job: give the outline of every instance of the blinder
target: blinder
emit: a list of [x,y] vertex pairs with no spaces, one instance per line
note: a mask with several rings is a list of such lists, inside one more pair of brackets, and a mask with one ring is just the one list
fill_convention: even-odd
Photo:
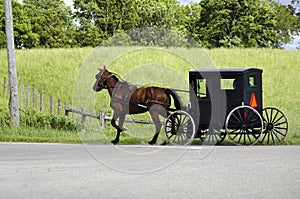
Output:
[[107,80],[115,74],[110,74],[104,78],[102,77],[105,71],[108,71],[105,69],[103,70],[95,76],[96,80],[97,78],[96,85],[100,87],[100,90],[104,89],[108,89],[108,87],[106,83]]

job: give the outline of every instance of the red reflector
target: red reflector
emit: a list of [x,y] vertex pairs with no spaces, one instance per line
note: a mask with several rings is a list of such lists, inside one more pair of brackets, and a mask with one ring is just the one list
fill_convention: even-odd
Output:
[[250,106],[253,108],[257,108],[258,105],[257,102],[256,94],[254,93],[252,93],[250,102]]
[[247,115],[245,111],[243,116],[245,120],[247,117]]

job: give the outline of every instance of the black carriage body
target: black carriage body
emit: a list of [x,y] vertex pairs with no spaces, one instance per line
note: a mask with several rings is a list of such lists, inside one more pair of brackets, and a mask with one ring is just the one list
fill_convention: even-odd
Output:
[[234,108],[243,105],[248,105],[257,110],[260,115],[262,114],[263,101],[262,98],[262,69],[252,68],[248,69],[210,69],[190,71],[189,74],[189,82],[191,86],[190,88],[191,110],[193,117],[198,117],[198,130],[204,130],[213,126],[216,127],[224,128],[224,125],[226,117]]

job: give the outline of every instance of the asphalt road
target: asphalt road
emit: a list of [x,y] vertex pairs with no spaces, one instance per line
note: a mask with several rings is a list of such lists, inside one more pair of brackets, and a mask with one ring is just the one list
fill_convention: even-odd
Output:
[[242,147],[230,146],[208,147],[194,146],[188,148],[184,147],[158,146],[151,147],[145,146],[82,145],[48,144],[30,144],[0,143],[0,198],[223,198],[299,198],[300,192],[300,146],[264,146]]

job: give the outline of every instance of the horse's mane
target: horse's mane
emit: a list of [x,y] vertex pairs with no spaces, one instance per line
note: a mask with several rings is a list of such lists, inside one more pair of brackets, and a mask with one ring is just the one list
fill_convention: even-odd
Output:
[[118,74],[113,72],[109,72],[116,81],[123,84],[131,85],[131,84],[121,78]]
[[111,76],[118,82],[119,82],[119,78],[115,75]]
[[117,73],[111,72],[109,72],[116,81],[120,84],[133,87],[137,88],[137,86],[127,81],[126,81],[120,77]]

